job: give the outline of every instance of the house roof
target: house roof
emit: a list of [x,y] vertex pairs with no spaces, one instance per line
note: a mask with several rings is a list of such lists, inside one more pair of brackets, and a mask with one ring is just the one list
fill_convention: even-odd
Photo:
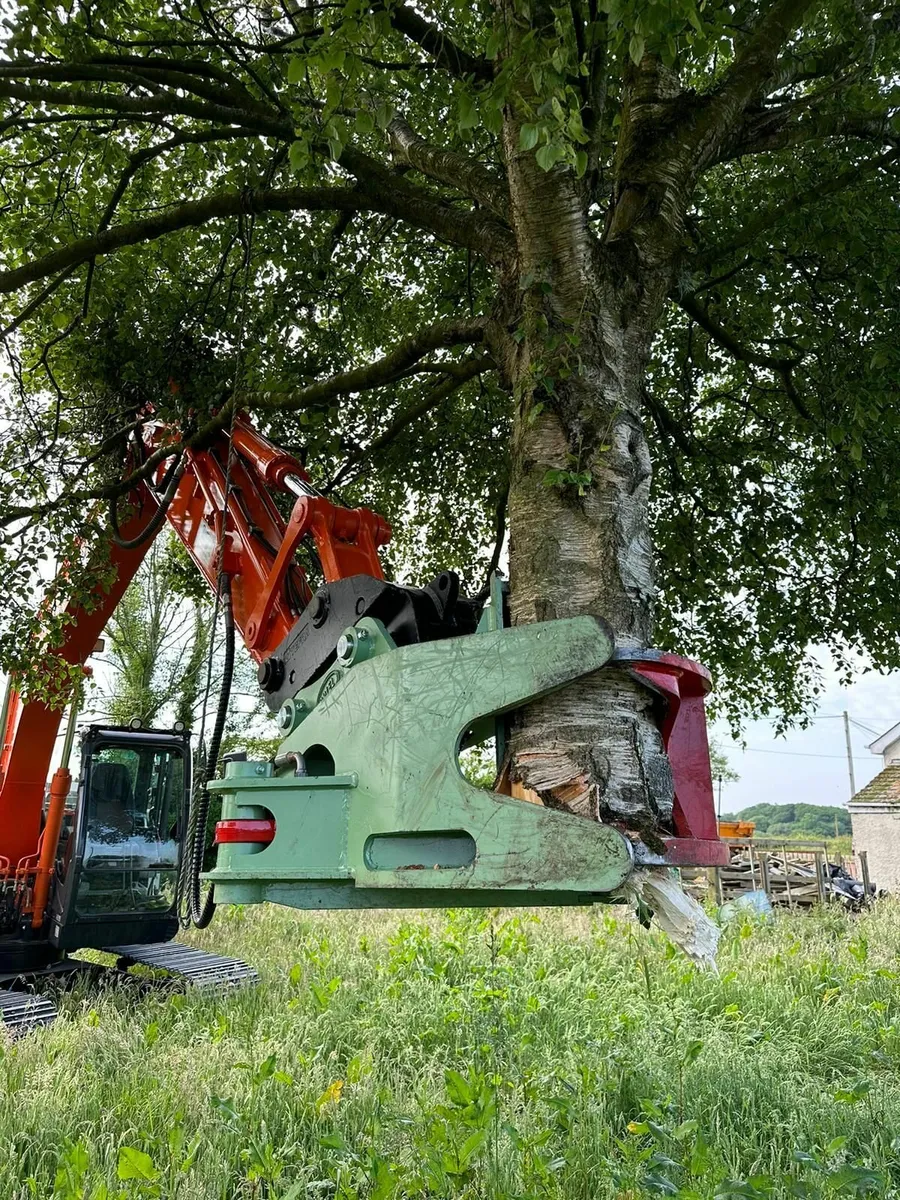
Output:
[[894,741],[900,738],[900,721],[867,746],[876,754],[882,754],[887,747]]
[[900,803],[900,763],[895,763],[886,767],[868,784],[853,796],[850,804],[893,803]]

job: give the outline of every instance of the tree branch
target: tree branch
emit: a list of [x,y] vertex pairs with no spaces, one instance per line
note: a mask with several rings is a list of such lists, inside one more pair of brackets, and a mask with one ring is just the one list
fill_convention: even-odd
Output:
[[98,232],[102,232],[111,222],[117,207],[131,180],[137,172],[154,159],[174,149],[187,145],[203,144],[216,141],[246,136],[243,131],[231,128],[223,128],[203,131],[191,134],[178,134],[164,142],[135,151],[132,155],[128,165],[123,172],[98,225]]
[[793,119],[796,114],[792,106],[785,106],[773,112],[763,112],[752,115],[714,161],[721,162],[755,154],[775,152],[813,141],[834,138],[858,139],[881,144],[894,144],[897,140],[891,124],[892,114],[856,114],[843,110],[825,113],[812,111],[800,119]]
[[414,9],[401,2],[384,7],[394,28],[433,57],[437,63],[454,75],[462,78],[471,77],[480,81],[490,81],[493,76],[493,69],[489,60],[471,54],[457,45],[439,27],[428,22]]
[[490,217],[444,205],[400,178],[395,177],[378,162],[348,146],[339,161],[361,181],[358,188],[333,187],[268,189],[217,192],[200,200],[186,201],[149,217],[109,228],[50,252],[16,269],[0,271],[0,294],[6,294],[88,260],[186,228],[199,226],[212,220],[242,214],[300,211],[375,211],[399,218],[434,234],[437,238],[471,248],[494,261],[513,249],[512,235]]
[[449,321],[439,322],[402,340],[386,354],[372,363],[361,366],[312,384],[298,391],[282,394],[276,392],[256,393],[240,396],[241,403],[252,397],[253,407],[268,410],[289,410],[305,408],[324,403],[338,396],[371,390],[393,382],[408,372],[413,365],[435,350],[462,344],[478,344],[484,339],[485,321],[481,319],[464,321]]
[[352,469],[367,460],[393,442],[407,428],[436,407],[476,376],[494,367],[493,359],[488,355],[470,358],[459,365],[453,376],[427,391],[419,401],[405,409],[391,422],[383,432],[368,445],[352,453],[324,489],[326,494],[344,482]]
[[480,599],[487,599],[490,595],[492,578],[498,568],[507,530],[507,514],[510,486],[508,480],[495,504],[495,540],[493,552],[486,571],[485,582],[476,596]]
[[0,331],[0,340],[4,340],[19,328],[37,309],[43,305],[74,272],[80,264],[76,264],[63,271],[25,305],[21,312],[12,320],[10,324]]
[[671,297],[713,340],[737,360],[747,364],[770,370],[780,378],[788,397],[798,413],[806,420],[812,420],[812,415],[800,399],[793,381],[792,372],[798,360],[768,356],[748,349],[712,318],[708,311],[692,297]]
[[422,138],[401,118],[395,118],[390,124],[387,131],[393,158],[412,167],[423,174],[465,194],[489,208],[504,220],[508,217],[509,195],[505,182],[497,175],[473,159],[459,153],[429,144]]
[[62,107],[94,108],[122,114],[142,116],[152,113],[189,116],[228,125],[237,125],[255,133],[293,141],[294,132],[292,122],[276,116],[266,116],[259,112],[208,102],[203,102],[172,94],[137,98],[105,92],[22,84],[0,78],[0,97],[18,99],[30,104],[46,104]]
[[866,53],[868,45],[900,30],[900,8],[887,9],[878,19],[867,21],[861,42],[845,41],[804,54],[802,46],[795,51],[791,51],[779,58],[767,82],[767,90],[769,94],[795,84],[823,78],[854,64],[862,53]]
[[697,126],[700,133],[699,164],[705,166],[717,156],[723,138],[736,124],[752,99],[759,92],[761,83],[771,74],[780,51],[799,24],[813,0],[774,0],[759,20],[720,83],[712,93]]
[[[19,506],[0,513],[0,528],[30,517],[41,517],[67,506],[83,506],[97,500],[113,501],[130,492],[140,483],[147,480],[161,463],[190,449],[202,448],[230,424],[232,413],[238,406],[252,399],[254,408],[283,411],[293,411],[332,399],[339,395],[373,389],[391,381],[419,357],[423,357],[435,349],[460,344],[477,344],[484,336],[484,322],[476,320],[463,322],[440,322],[400,342],[380,360],[319,382],[283,398],[274,393],[233,395],[198,429],[178,443],[167,443],[157,448],[131,474],[115,482],[68,492],[34,506]],[[492,364],[492,360],[485,356],[460,365],[460,371],[427,393],[435,404]],[[111,447],[126,431],[119,431],[103,445]]]
[[432,231],[438,238],[473,249],[493,263],[515,254],[515,241],[511,232],[490,214],[458,208],[442,202],[436,197],[389,170],[377,160],[348,145],[341,153],[339,163],[358,179],[361,193],[373,202],[370,207]]
[[7,294],[68,268],[128,246],[154,240],[169,233],[204,224],[211,220],[250,213],[308,211],[352,211],[376,207],[355,189],[334,187],[294,188],[239,192],[230,191],[215,193],[201,200],[187,201],[143,219],[114,226],[89,237],[78,239],[20,267],[0,272],[0,294]]
[[[230,107],[237,102],[232,90],[236,86],[240,88],[240,99],[237,103],[257,110],[263,115],[269,115],[268,110],[224,72],[217,73],[213,68],[202,71],[187,69],[176,61],[149,56],[145,59],[138,56],[101,56],[90,61],[73,63],[28,61],[0,63],[0,78],[69,82],[123,83],[130,86],[157,87],[162,84],[172,88],[191,92],[203,99]],[[211,77],[220,81],[216,83],[209,82]]]

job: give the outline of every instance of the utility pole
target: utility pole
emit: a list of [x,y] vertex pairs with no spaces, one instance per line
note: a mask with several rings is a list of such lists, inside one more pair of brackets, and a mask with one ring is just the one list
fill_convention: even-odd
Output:
[[850,721],[848,712],[844,711],[843,716],[850,784],[850,798],[852,799],[856,792],[855,780],[851,741],[850,730]]

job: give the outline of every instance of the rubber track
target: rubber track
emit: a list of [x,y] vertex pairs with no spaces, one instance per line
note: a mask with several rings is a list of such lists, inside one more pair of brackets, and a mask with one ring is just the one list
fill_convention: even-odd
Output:
[[0,1020],[3,1028],[14,1035],[27,1032],[36,1027],[51,1024],[58,1015],[55,1005],[43,996],[26,991],[19,991],[0,989]]
[[122,965],[138,964],[170,972],[199,987],[229,987],[260,982],[256,970],[241,960],[213,954],[172,942],[166,943],[124,945],[105,947],[105,951],[119,956]]

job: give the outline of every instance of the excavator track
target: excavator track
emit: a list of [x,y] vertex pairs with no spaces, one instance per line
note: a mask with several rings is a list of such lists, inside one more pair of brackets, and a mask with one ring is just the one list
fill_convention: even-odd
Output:
[[169,972],[200,988],[227,988],[260,982],[258,972],[240,959],[217,955],[173,942],[138,944],[103,947],[106,952],[118,956],[118,967],[123,968],[137,964]]
[[27,991],[17,991],[6,989],[0,989],[0,1027],[13,1037],[29,1032],[37,1027],[51,1024],[59,1014],[54,1004],[44,996]]

